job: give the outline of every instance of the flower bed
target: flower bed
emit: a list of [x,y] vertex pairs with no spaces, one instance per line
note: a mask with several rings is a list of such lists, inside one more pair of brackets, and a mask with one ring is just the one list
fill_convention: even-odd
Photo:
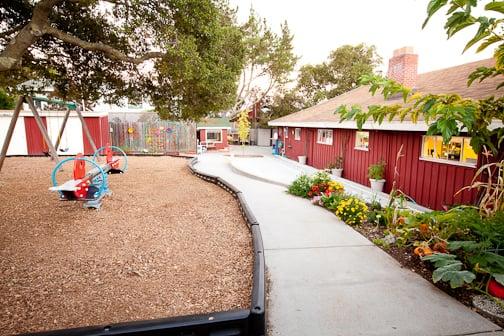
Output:
[[[312,176],[302,175],[288,187],[288,193],[311,199],[312,203],[327,208],[347,224],[352,226],[394,257],[405,266],[431,280],[444,290],[467,304],[471,304],[472,296],[482,294],[488,296],[499,306],[504,309],[502,298],[504,297],[504,211],[496,211],[490,214],[475,207],[467,206],[456,207],[446,211],[437,211],[426,213],[417,212],[404,208],[405,198],[401,192],[395,190],[387,207],[383,207],[376,201],[367,204],[356,196],[346,194],[342,185],[330,179],[326,172],[319,172]],[[504,321],[494,321],[502,325]]]

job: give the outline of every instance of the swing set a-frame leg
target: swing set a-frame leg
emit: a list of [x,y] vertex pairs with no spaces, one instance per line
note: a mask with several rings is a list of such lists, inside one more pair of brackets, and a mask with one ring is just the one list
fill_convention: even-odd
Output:
[[38,113],[33,101],[32,97],[27,96],[26,99],[31,110],[35,118],[35,120],[38,126],[47,145],[48,145],[51,158],[53,160],[57,163],[59,162],[59,158],[57,154],[56,150],[51,140],[50,139],[46,129],[39,114]]
[[18,99],[9,127],[0,153],[0,171],[1,171],[4,161],[6,157],[8,148],[12,137],[22,106],[25,97],[21,96]]
[[84,132],[85,135],[93,151],[94,154],[95,152],[96,154],[97,148],[88,128],[84,118],[81,112],[80,106],[77,106],[76,112],[81,122]]
[[66,125],[67,122],[70,114],[70,109],[67,109],[66,113],[65,113],[63,121],[60,129],[59,132],[56,143],[55,144],[55,149],[57,150],[59,147]]

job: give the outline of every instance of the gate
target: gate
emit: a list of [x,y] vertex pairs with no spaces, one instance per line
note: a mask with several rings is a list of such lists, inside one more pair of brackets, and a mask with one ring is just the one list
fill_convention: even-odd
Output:
[[134,122],[120,121],[110,121],[112,145],[122,148],[127,154],[155,154],[160,155],[184,153],[196,153],[196,124],[191,122],[178,122],[157,120],[157,121]]

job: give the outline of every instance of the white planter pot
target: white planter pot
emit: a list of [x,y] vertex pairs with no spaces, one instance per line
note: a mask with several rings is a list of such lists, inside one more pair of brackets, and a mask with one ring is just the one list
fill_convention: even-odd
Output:
[[306,164],[307,156],[298,156],[298,162],[302,164]]
[[343,168],[334,168],[336,169],[331,169],[332,176],[333,175],[337,177],[341,177],[342,176]]
[[384,187],[385,181],[386,183],[385,179],[375,180],[377,179],[370,179],[371,189],[374,191],[382,192]]

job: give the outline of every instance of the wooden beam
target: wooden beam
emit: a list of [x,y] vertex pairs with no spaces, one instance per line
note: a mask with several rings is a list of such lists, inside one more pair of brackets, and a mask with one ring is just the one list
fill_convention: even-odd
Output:
[[35,118],[37,124],[43,136],[44,140],[48,146],[51,158],[51,160],[55,160],[58,164],[59,160],[55,147],[50,139],[46,129],[38,112],[34,104],[32,97],[28,96],[26,99],[31,110]]
[[64,116],[64,118],[60,129],[59,132],[55,146],[55,149],[58,150],[66,125],[68,118],[70,114],[70,109],[67,108],[67,110]]
[[[92,138],[89,130],[86,123],[84,118],[80,110],[80,106],[77,106],[76,112],[82,124],[83,129],[87,139],[91,146],[94,154],[97,150],[97,148]],[[99,159],[99,154],[98,157]]]
[[24,101],[24,97],[20,96],[18,99],[14,112],[12,116],[11,120],[0,154],[0,171],[1,171],[7,152],[18,118]]

